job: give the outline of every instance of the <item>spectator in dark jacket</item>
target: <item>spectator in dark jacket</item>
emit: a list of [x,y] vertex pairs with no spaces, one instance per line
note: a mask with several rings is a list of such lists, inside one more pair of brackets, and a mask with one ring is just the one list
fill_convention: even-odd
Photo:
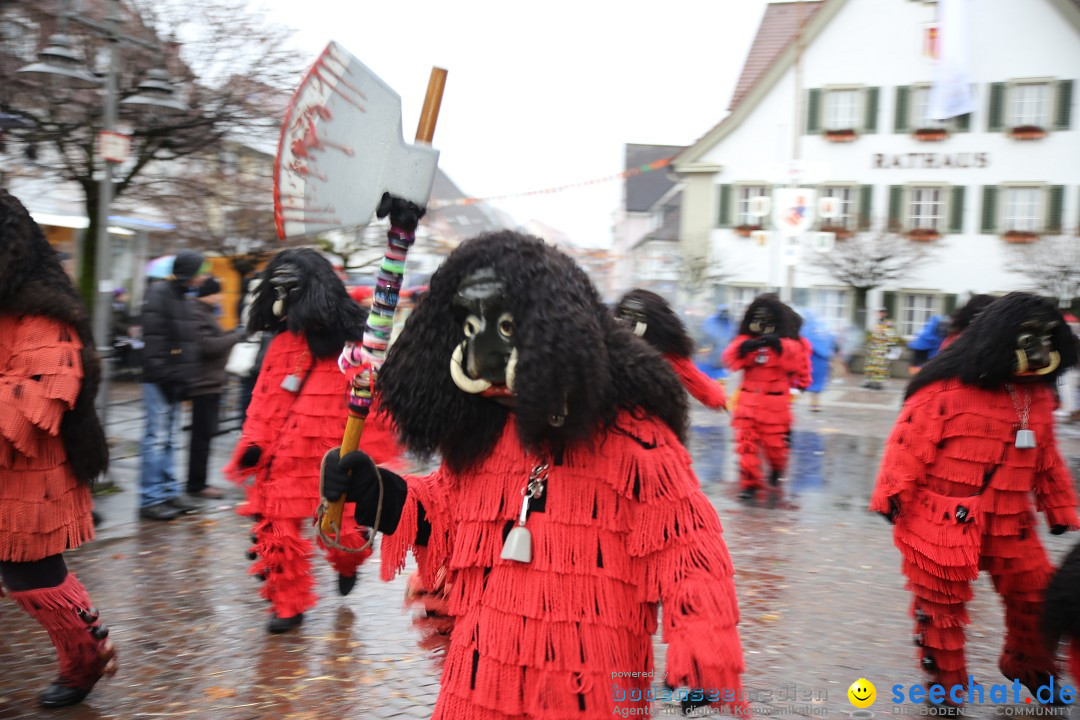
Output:
[[188,390],[188,396],[192,402],[191,436],[189,448],[188,480],[186,490],[189,495],[212,499],[224,498],[224,490],[207,485],[207,471],[211,441],[216,431],[221,396],[225,381],[225,368],[231,350],[235,344],[243,339],[245,334],[242,328],[227,333],[217,322],[216,315],[222,301],[221,285],[211,276],[199,287],[196,298],[189,301],[198,324],[200,360],[200,372]]
[[144,343],[143,384],[146,413],[146,427],[141,447],[140,516],[150,519],[170,520],[182,512],[193,512],[200,507],[182,497],[175,468],[174,440],[181,410],[181,402],[199,373],[198,325],[191,308],[186,301],[186,293],[201,282],[204,257],[198,253],[186,250],[176,255],[172,278],[151,284],[141,313]]

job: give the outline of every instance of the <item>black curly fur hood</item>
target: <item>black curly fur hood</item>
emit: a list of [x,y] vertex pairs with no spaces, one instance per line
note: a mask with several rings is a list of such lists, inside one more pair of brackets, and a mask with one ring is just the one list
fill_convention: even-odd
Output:
[[[454,251],[431,278],[429,290],[389,353],[378,379],[382,407],[390,413],[402,439],[412,451],[427,455],[437,450],[451,469],[462,470],[487,455],[498,440],[510,410],[489,399],[465,393],[454,384],[449,369],[451,353],[465,338],[461,325],[455,320],[451,300],[464,277],[481,268],[492,268],[505,283],[514,321],[517,352],[515,417],[522,442],[533,451],[552,450],[568,443],[589,441],[601,427],[612,424],[620,410],[642,411],[656,415],[683,438],[687,427],[687,399],[680,382],[662,356],[620,324],[605,307],[587,275],[570,258],[534,237],[504,230],[467,241]],[[565,401],[567,412],[564,425],[556,429],[549,424],[550,416],[562,414]]]
[[22,204],[5,190],[0,189],[0,313],[19,316],[43,316],[73,326],[82,344],[81,359],[84,377],[74,408],[63,415],[61,426],[61,436],[69,463],[78,479],[91,485],[108,467],[109,453],[105,436],[94,407],[95,400],[101,377],[101,369],[95,346],[89,317],[80,295],[64,270],[56,253]]
[[739,326],[738,335],[748,335],[752,334],[749,328],[751,318],[760,307],[768,307],[775,319],[776,325],[775,334],[783,338],[797,338],[802,324],[802,318],[796,312],[784,303],[773,293],[758,295],[748,307]]
[[1054,386],[1058,375],[1077,364],[1077,342],[1059,310],[1046,299],[1030,293],[1013,292],[989,304],[959,336],[954,342],[928,362],[907,386],[906,398],[934,381],[956,378],[964,383],[986,389],[997,389],[1014,380],[1014,369],[1016,341],[1022,323],[1030,319],[1057,320],[1059,324],[1054,332],[1052,341],[1062,360],[1057,370],[1034,381]]
[[636,301],[644,307],[647,326],[643,339],[663,354],[671,354],[689,358],[693,354],[694,343],[681,319],[677,316],[665,299],[656,293],[642,289],[633,289],[625,294],[618,304],[616,311],[629,301]]
[[[249,333],[264,331],[277,332],[286,329],[305,334],[312,355],[321,358],[339,355],[346,341],[356,342],[362,338],[367,314],[348,294],[344,285],[329,262],[314,249],[301,248],[283,250],[275,255],[262,273],[262,280],[251,306],[247,329]],[[275,317],[272,306],[277,298],[275,289],[269,281],[277,269],[285,265],[294,265],[301,278],[298,294],[289,300],[286,319]]]

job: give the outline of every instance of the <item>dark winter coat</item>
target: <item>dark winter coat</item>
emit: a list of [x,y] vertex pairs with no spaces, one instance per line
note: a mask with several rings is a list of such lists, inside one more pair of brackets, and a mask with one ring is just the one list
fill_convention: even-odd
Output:
[[198,321],[185,297],[188,280],[173,279],[155,282],[148,289],[141,317],[145,345],[143,363],[143,382],[156,383],[171,402],[182,400],[198,377],[200,370],[199,337]]
[[244,330],[238,329],[230,332],[222,329],[215,318],[213,306],[198,299],[188,299],[187,301],[195,317],[198,328],[198,341],[200,356],[200,370],[194,382],[189,386],[187,396],[191,397],[221,393],[225,382],[225,370],[232,347],[244,338]]

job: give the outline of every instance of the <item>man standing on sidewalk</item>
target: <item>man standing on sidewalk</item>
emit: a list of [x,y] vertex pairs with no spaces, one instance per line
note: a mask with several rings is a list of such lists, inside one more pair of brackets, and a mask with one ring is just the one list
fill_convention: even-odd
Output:
[[148,290],[142,313],[142,322],[144,341],[143,385],[146,416],[145,434],[141,445],[140,516],[148,519],[171,520],[181,513],[197,511],[200,506],[182,497],[175,467],[174,446],[183,401],[200,368],[198,326],[194,314],[185,299],[187,292],[205,279],[203,255],[186,249],[176,255],[172,277],[153,284]]

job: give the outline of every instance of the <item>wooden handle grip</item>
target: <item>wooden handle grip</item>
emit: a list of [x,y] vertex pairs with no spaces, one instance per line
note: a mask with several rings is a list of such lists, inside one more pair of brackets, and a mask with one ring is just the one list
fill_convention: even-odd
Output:
[[[341,457],[358,449],[360,439],[366,422],[365,418],[350,414],[347,423],[340,450]],[[338,500],[328,504],[328,508],[322,518],[321,525],[322,532],[329,536],[335,536],[342,526],[342,519],[346,500],[344,495]]]
[[447,70],[433,66],[425,99],[416,134],[416,141],[431,145],[439,112],[447,75]]

